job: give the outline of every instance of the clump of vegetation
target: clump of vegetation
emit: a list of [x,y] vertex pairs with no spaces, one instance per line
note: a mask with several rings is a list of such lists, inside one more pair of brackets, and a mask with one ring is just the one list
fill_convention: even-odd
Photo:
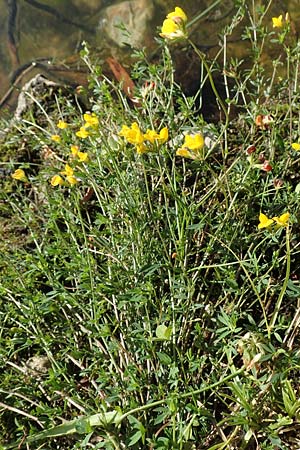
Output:
[[[299,225],[299,46],[291,31],[291,18],[281,15],[268,22],[263,6],[254,16],[240,4],[225,35],[248,13],[250,19],[243,38],[252,44],[252,68],[244,69],[238,60],[225,60],[222,69],[206,58],[189,38],[189,20],[179,6],[168,15],[161,28],[162,63],[150,64],[143,51],[138,51],[131,77],[136,85],[130,92],[105,77],[86,46],[81,55],[90,69],[89,111],[59,95],[49,114],[41,104],[36,115],[29,113],[6,135],[6,154],[20,144],[19,156],[6,161],[1,176],[1,230],[7,241],[1,244],[1,320],[0,431],[3,449],[26,448],[185,449],[298,449],[300,404],[299,385]],[[192,47],[200,59],[220,112],[220,122],[207,124],[197,110],[202,89],[193,97],[186,97],[175,81],[170,45],[176,40]],[[280,47],[280,54],[270,73],[262,64],[261,56],[266,44]],[[214,84],[214,71],[223,73],[226,98],[221,98]],[[235,118],[230,117],[233,106],[237,111]]]

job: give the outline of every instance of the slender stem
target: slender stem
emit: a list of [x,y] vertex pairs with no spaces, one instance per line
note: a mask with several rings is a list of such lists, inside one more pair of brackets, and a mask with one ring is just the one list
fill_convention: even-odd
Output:
[[221,3],[222,0],[216,0],[216,1],[203,11],[197,15],[191,20],[188,22],[187,27],[189,27],[195,23],[201,18],[204,16],[216,6]]
[[278,297],[272,317],[270,322],[269,329],[269,333],[270,333],[275,324],[280,310],[284,295],[285,295],[290,275],[291,256],[290,253],[290,235],[289,228],[287,228],[286,231],[286,272],[284,281],[280,292]]
[[270,334],[270,326],[268,323],[268,321],[266,313],[264,306],[264,304],[258,290],[257,289],[251,275],[250,274],[244,264],[245,261],[241,260],[237,255],[226,243],[219,239],[214,235],[210,235],[208,232],[208,235],[212,237],[214,239],[222,244],[236,259],[239,262],[240,266],[243,270],[257,298],[262,310],[263,316],[266,326],[268,333],[268,337]]
[[[218,381],[214,383],[204,387],[188,392],[181,394],[176,393],[176,397],[179,399],[182,399],[194,396],[202,393],[208,390],[211,390],[232,379],[244,373],[246,368],[242,368],[232,373]],[[118,422],[120,423],[128,416],[134,414],[134,413],[151,409],[160,405],[166,403],[167,399],[161,399],[133,409],[123,414],[120,418]]]
[[95,306],[97,303],[95,297],[95,291],[94,280],[93,269],[91,260],[91,256],[89,250],[89,245],[84,220],[82,216],[78,192],[74,192],[74,202],[76,206],[77,212],[81,226],[82,231],[82,235],[84,239],[86,257],[87,265],[88,263],[89,276],[91,295],[90,305],[91,307],[90,309],[92,313],[92,319],[96,319],[97,315],[96,310],[96,306]]
[[195,52],[199,57],[207,72],[211,87],[213,91],[220,106],[224,113],[226,121],[225,120],[226,127],[229,121],[229,116],[228,111],[216,87],[212,75],[211,70],[206,60],[205,54],[201,52],[193,42],[189,39],[188,40],[189,44],[191,45]]

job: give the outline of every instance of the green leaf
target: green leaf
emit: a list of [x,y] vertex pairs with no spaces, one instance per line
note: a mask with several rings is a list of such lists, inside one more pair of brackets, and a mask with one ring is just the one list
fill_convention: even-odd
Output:
[[161,363],[166,365],[170,365],[172,361],[172,360],[166,353],[158,352],[157,351],[157,355]]
[[[110,411],[108,412],[95,414],[91,416],[82,417],[69,421],[57,426],[47,430],[42,431],[42,432],[27,438],[26,443],[32,443],[37,441],[54,437],[63,436],[75,433],[80,433],[85,434],[90,432],[93,427],[100,427],[104,428],[108,425],[112,424],[119,425],[122,416],[121,412],[117,411]],[[6,449],[14,448],[16,444],[14,444],[3,447]]]
[[169,326],[168,328],[166,325],[162,324],[156,328],[156,335],[158,339],[163,340],[170,340],[170,339],[172,332],[172,328]]
[[128,444],[128,446],[132,446],[136,443],[142,438],[142,434],[140,430],[138,430],[131,438]]
[[85,419],[84,419],[77,421],[75,424],[75,428],[77,433],[80,434],[86,434],[91,432],[92,430],[89,420]]

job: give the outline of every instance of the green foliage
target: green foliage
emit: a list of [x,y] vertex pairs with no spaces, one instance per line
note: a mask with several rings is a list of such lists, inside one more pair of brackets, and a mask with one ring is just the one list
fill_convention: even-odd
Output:
[[[244,14],[250,19],[242,38],[250,42],[253,66],[246,68],[237,60],[225,61],[223,70],[226,98],[222,99],[213,82],[218,63],[211,62],[190,42],[208,75],[222,119],[216,124],[207,124],[197,110],[202,91],[188,99],[175,82],[172,53],[163,45],[160,63],[149,63],[143,51],[137,52],[132,77],[135,82],[134,93],[106,78],[86,46],[81,56],[90,69],[88,114],[77,102],[56,93],[53,104],[31,111],[7,132],[2,166],[7,170],[1,178],[1,232],[5,239],[1,242],[0,329],[0,433],[4,449],[47,444],[47,448],[164,449],[214,449],[291,448],[299,443],[298,430],[300,404],[298,383],[300,363],[299,343],[299,226],[299,157],[290,144],[299,142],[298,44],[292,40],[289,21],[278,31],[265,22],[267,10],[263,9],[251,16],[242,3],[238,1],[232,24],[224,32],[228,37]],[[280,46],[282,56],[274,62],[271,74],[261,61],[265,43]],[[21,179],[15,169],[23,169],[27,177]],[[23,142],[22,151],[14,157],[19,142]],[[231,120],[233,106],[238,110]],[[233,78],[230,90],[227,77]]]

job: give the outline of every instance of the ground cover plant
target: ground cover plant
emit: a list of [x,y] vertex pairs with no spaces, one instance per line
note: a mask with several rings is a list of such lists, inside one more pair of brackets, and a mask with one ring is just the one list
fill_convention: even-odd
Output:
[[[300,412],[299,379],[300,360],[299,345],[299,159],[300,141],[299,118],[299,45],[291,16],[280,10],[274,18],[267,16],[270,5],[250,8],[243,2],[237,2],[233,19],[224,32],[219,55],[211,62],[193,43],[187,16],[179,6],[169,13],[160,30],[161,62],[149,62],[144,51],[136,51],[129,90],[105,77],[86,44],[81,54],[91,73],[87,104],[56,92],[51,103],[31,95],[32,105],[22,119],[9,126],[2,144],[3,156],[1,178],[1,241],[0,422],[1,448],[58,449],[284,449],[299,448],[299,418]],[[194,97],[186,97],[174,78],[173,48],[193,48],[201,64],[200,88]],[[250,46],[251,67],[244,67],[242,61],[226,58],[226,40],[243,19],[245,23],[243,38]],[[210,83],[220,119],[215,123],[206,123],[201,113],[203,83]],[[266,45],[275,47],[278,57],[265,67],[263,57]],[[214,80],[221,73],[226,95],[220,96]]]

